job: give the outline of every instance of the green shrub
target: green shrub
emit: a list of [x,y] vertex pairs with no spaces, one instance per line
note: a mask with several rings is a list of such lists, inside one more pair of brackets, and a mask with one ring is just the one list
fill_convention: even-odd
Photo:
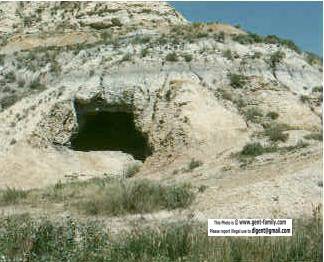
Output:
[[18,80],[17,84],[19,85],[17,86],[21,88],[25,86],[25,81],[23,79],[19,79],[21,80]]
[[7,205],[16,204],[18,201],[27,197],[28,191],[20,190],[13,188],[8,187],[7,189],[3,190],[0,191],[0,205]]
[[8,83],[12,83],[16,81],[16,76],[14,72],[12,71],[8,72],[7,75],[6,73],[4,77],[5,79]]
[[149,53],[149,52],[148,48],[143,48],[141,51],[141,57],[146,57]]
[[266,116],[267,117],[271,118],[273,120],[277,119],[279,116],[280,115],[276,112],[270,111],[272,112],[268,112]]
[[316,64],[320,64],[322,63],[322,59],[318,56],[315,54],[310,52],[306,52],[306,60],[308,64],[312,65]]
[[122,25],[122,24],[118,18],[112,18],[111,21],[113,26],[121,27]]
[[219,42],[224,43],[225,39],[225,34],[222,30],[221,32],[214,34],[214,39]]
[[260,52],[254,52],[254,54],[250,57],[253,59],[260,59],[262,55],[262,53]]
[[254,33],[248,32],[249,33],[245,35],[241,34],[232,36],[232,39],[242,44],[249,44],[260,43],[275,44],[279,44],[293,50],[298,53],[301,53],[300,48],[292,41],[287,39],[283,39],[278,37],[274,35],[269,35],[265,37],[261,36],[258,35]]
[[198,192],[202,193],[206,191],[205,190],[207,189],[207,186],[205,185],[200,185],[198,188]]
[[303,103],[305,103],[309,102],[309,97],[306,95],[301,95],[300,97],[300,101]]
[[194,57],[190,54],[184,54],[183,56],[186,62],[191,62],[193,58]]
[[188,170],[191,171],[196,168],[202,165],[203,164],[200,160],[192,159],[191,158],[191,162],[190,160],[188,167]]
[[111,26],[112,25],[101,22],[96,22],[89,24],[90,27],[96,30],[102,30],[110,28]]
[[323,139],[322,133],[320,132],[316,133],[312,133],[304,136],[305,139],[310,140],[315,140],[322,141]]
[[203,23],[199,22],[194,22],[193,21],[192,26],[194,29],[198,29],[203,26]]
[[55,60],[51,62],[51,72],[53,72],[57,74],[61,72],[62,68],[61,70],[61,65]]
[[208,33],[206,32],[198,32],[196,35],[197,38],[201,38],[208,37]]
[[321,94],[323,91],[323,87],[321,86],[317,86],[312,88],[312,93],[320,92]]
[[0,231],[4,230],[5,234],[0,234],[0,250],[1,256],[5,258],[5,261],[20,261],[24,260],[29,261],[70,261],[72,257],[74,261],[96,261],[98,257],[95,252],[99,250],[103,251],[108,241],[108,235],[101,225],[100,229],[97,224],[89,221],[85,224],[79,223],[71,219],[64,220],[64,223],[55,223],[47,219],[41,220],[35,220],[24,214],[1,219]]
[[111,32],[109,31],[105,31],[100,34],[100,38],[105,42],[108,42],[106,41],[111,40],[112,36]]
[[256,34],[252,33],[248,33],[247,35],[239,34],[232,37],[233,40],[239,42],[241,44],[246,44],[261,43],[263,41],[262,37]]
[[301,52],[300,48],[291,40],[285,39],[280,39],[280,44],[281,44],[292,50],[293,50],[298,53],[300,54]]
[[265,152],[264,148],[260,143],[256,142],[257,143],[250,143],[245,145],[240,153],[243,156],[256,156],[261,155]]
[[92,28],[96,30],[102,30],[107,29],[113,27],[121,27],[122,25],[122,24],[118,18],[112,18],[111,20],[111,24],[106,23],[102,22],[94,22],[88,25]]
[[275,51],[277,52],[272,53],[270,57],[269,62],[270,68],[275,69],[277,65],[278,64],[283,61],[282,60],[286,57],[284,56],[286,56],[284,52],[280,51]]
[[156,43],[162,46],[167,44],[168,42],[167,38],[165,34],[162,34],[161,37],[159,37],[156,41]]
[[274,142],[279,142],[277,141],[285,142],[288,140],[289,134],[283,132],[287,130],[284,126],[276,124],[273,124],[271,125],[265,129],[264,134],[269,137],[270,140]]
[[166,62],[167,61],[172,62],[177,62],[178,60],[178,55],[174,52],[170,53],[165,57]]
[[0,104],[2,108],[3,109],[7,108],[11,106],[19,100],[21,98],[18,95],[14,94],[10,94],[10,95],[2,97],[0,100]]
[[44,90],[46,87],[38,80],[40,79],[35,79],[37,80],[33,80],[29,85],[29,88],[33,90]]
[[270,44],[280,44],[297,52],[298,53],[300,53],[300,49],[299,48],[293,41],[286,39],[282,39],[274,35],[269,35],[264,38],[264,42]]
[[224,51],[223,52],[223,57],[227,58],[229,60],[233,60],[233,56],[231,51],[232,50],[228,49]]
[[146,180],[140,180],[138,181],[129,181],[124,182],[116,181],[104,184],[97,193],[89,195],[89,196],[75,204],[77,208],[87,214],[94,215],[98,214],[117,215],[129,213],[136,213],[151,212],[163,209],[171,209],[188,207],[194,198],[194,194],[189,184],[185,184],[169,186],[165,186]]
[[242,88],[246,85],[247,81],[247,78],[245,76],[237,74],[230,73],[228,76],[230,81],[230,84],[233,88],[238,89]]
[[4,63],[5,55],[4,54],[0,54],[0,65],[3,65]]
[[264,42],[268,44],[279,44],[280,40],[279,37],[278,37],[275,35],[269,35],[264,38]]
[[144,226],[139,224],[134,225],[129,229],[122,230],[117,237],[108,231],[106,226],[98,221],[89,221],[82,222],[69,218],[53,222],[47,218],[43,219],[33,219],[27,214],[4,217],[0,218],[0,249],[2,261],[126,261],[130,262],[141,261],[145,262],[180,261],[213,261],[218,262],[225,261],[322,261],[322,242],[323,233],[322,226],[322,214],[320,208],[316,206],[312,217],[294,220],[294,231],[292,237],[253,237],[249,238],[239,237],[208,237],[205,224],[191,221],[182,221],[159,223],[153,227]]
[[259,108],[255,107],[251,108],[249,108],[244,114],[247,120],[253,122],[259,121],[257,120],[262,117],[263,117],[263,113],[262,112]]
[[141,13],[151,13],[152,11],[152,9],[149,9],[145,8],[141,10]]

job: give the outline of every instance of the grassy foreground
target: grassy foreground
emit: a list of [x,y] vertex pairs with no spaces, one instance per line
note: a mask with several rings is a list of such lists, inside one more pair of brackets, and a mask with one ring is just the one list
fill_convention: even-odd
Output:
[[52,222],[48,219],[34,220],[27,215],[13,216],[0,219],[0,261],[7,261],[322,261],[322,222],[320,213],[316,213],[312,219],[294,221],[294,233],[292,237],[229,237],[223,238],[207,236],[207,225],[191,222],[183,222],[168,224],[162,224],[157,228],[144,228],[135,225],[131,231],[122,232],[117,236],[113,236],[100,224],[93,222],[82,223],[71,219],[59,222]]
[[188,207],[195,198],[194,188],[189,184],[184,183],[180,184],[166,185],[148,180],[143,179],[137,180],[120,180],[107,177],[103,179],[96,178],[85,181],[78,181],[67,183],[58,183],[45,189],[24,191],[13,188],[9,188],[0,191],[0,206],[16,205],[16,204],[37,206],[41,203],[50,206],[56,203],[64,204],[65,208],[70,210],[79,212],[88,215],[102,215],[113,216],[129,214],[144,213],[153,212],[165,209],[169,210]]

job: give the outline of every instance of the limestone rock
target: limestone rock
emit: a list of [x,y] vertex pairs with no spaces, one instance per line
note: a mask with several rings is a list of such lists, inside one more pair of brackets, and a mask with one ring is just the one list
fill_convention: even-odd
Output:
[[[25,187],[33,187],[36,180],[42,186],[75,173],[90,177],[98,174],[111,173],[121,176],[128,165],[139,163],[132,155],[117,151],[95,151],[83,152],[70,149],[70,140],[81,128],[80,115],[85,114],[96,114],[100,112],[122,112],[131,114],[136,128],[146,139],[153,153],[145,160],[139,174],[156,174],[169,175],[192,159],[200,159],[204,164],[206,173],[217,171],[229,160],[233,166],[238,161],[232,158],[250,141],[267,141],[265,137],[260,137],[267,122],[275,121],[295,128],[291,141],[300,141],[307,132],[321,132],[321,122],[322,66],[320,62],[310,62],[305,53],[299,53],[285,45],[264,42],[252,43],[241,42],[250,34],[230,25],[216,24],[207,25],[191,24],[167,3],[155,2],[4,2],[0,4],[0,31],[3,36],[0,43],[0,145],[1,187],[7,185],[22,185],[21,179],[29,180]],[[274,66],[269,61],[276,52],[284,52],[284,58]],[[263,113],[251,117],[251,107]],[[278,119],[270,119],[266,114],[273,111]]]

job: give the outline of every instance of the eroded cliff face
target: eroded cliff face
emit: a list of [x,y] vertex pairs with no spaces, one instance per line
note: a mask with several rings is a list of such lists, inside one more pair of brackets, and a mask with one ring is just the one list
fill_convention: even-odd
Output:
[[[1,31],[3,35],[0,51],[0,144],[1,186],[10,185],[28,187],[42,186],[70,176],[89,177],[106,173],[126,176],[130,166],[141,166],[140,174],[172,174],[193,159],[197,159],[209,167],[222,169],[225,162],[240,166],[233,154],[239,152],[247,143],[258,142],[265,146],[274,145],[268,133],[273,126],[280,126],[290,139],[276,141],[275,145],[282,148],[293,147],[304,140],[304,136],[321,131],[322,64],[288,45],[270,39],[252,41],[250,35],[240,29],[220,24],[191,24],[166,3],[99,3],[95,2],[21,3],[1,3]],[[135,129],[144,139],[149,152],[141,160],[132,154],[106,150],[73,150],[71,140],[82,128],[86,120],[104,114],[129,114]],[[319,145],[318,141],[311,141],[307,150],[314,151]],[[121,149],[134,146],[131,141]],[[274,157],[282,158],[282,152]]]

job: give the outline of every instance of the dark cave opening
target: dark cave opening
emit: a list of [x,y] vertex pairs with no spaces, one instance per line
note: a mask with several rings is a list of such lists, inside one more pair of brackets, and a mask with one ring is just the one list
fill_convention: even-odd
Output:
[[136,159],[144,161],[151,153],[151,151],[146,136],[136,129],[134,122],[134,118],[132,113],[122,112],[112,112],[102,111],[96,112],[90,111],[92,112],[84,112],[78,115],[78,122],[79,126],[76,134],[71,137],[71,149],[79,151],[120,151],[131,154]]

